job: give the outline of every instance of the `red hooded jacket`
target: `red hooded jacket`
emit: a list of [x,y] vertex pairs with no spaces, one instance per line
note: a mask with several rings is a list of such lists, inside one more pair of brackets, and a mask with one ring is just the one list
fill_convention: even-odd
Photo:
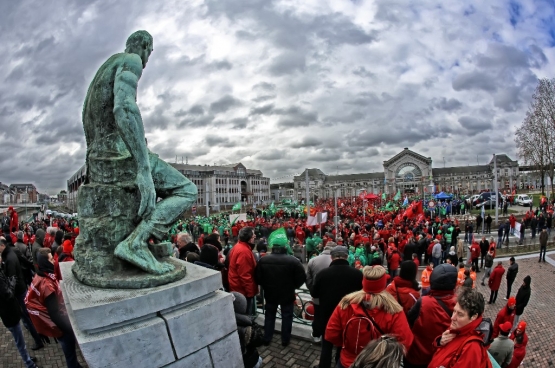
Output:
[[258,287],[255,281],[254,276],[256,265],[256,260],[249,244],[240,241],[231,249],[229,256],[229,263],[228,278],[230,291],[235,291],[241,293],[247,298],[253,297],[258,294]]
[[505,322],[509,322],[513,325],[515,314],[516,316],[516,309],[509,309],[507,305],[505,305],[499,312],[497,315],[496,319],[493,326],[493,333],[491,339],[492,340],[496,338],[499,334],[499,326]]
[[416,318],[412,326],[412,331],[414,335],[414,341],[406,355],[406,360],[415,365],[426,365],[430,363],[435,350],[433,346],[434,339],[448,329],[451,323],[451,317],[439,304],[436,298],[440,299],[446,306],[449,310],[453,310],[457,302],[457,298],[454,291],[438,291],[432,290],[429,294],[421,298],[420,312]]
[[453,357],[456,353],[461,345],[471,336],[476,336],[483,338],[483,334],[475,330],[483,320],[481,316],[460,329],[456,330],[451,330],[451,332],[457,334],[456,337],[444,346],[439,346],[437,343],[441,335],[437,336],[433,343],[433,345],[436,349],[428,368],[438,368],[442,367],[459,368],[478,367],[483,357],[484,349],[481,342],[476,341],[466,343],[463,348],[460,357],[453,365],[449,365]]
[[526,347],[528,342],[528,338],[526,332],[523,332],[524,337],[523,338],[522,343],[517,343],[515,334],[511,334],[510,338],[515,342],[513,356],[508,368],[518,368],[523,360],[526,354]]
[[[413,335],[408,324],[405,313],[401,312],[390,314],[381,309],[366,310],[385,334],[394,335],[398,340],[408,350],[413,342]],[[346,324],[353,316],[366,316],[361,304],[351,304],[345,309],[341,309],[340,304],[336,307],[327,325],[325,333],[325,339],[336,346],[343,346],[344,340],[343,336]],[[341,364],[345,367],[350,367],[353,362],[356,358],[357,354],[345,348],[341,350],[340,358]],[[346,337],[352,341],[356,339],[356,336]]]
[[502,278],[505,272],[505,270],[502,265],[497,265],[493,270],[490,275],[488,282],[488,286],[489,286],[491,290],[496,291],[500,290],[499,289],[501,284]]
[[398,276],[393,279],[393,281],[387,286],[386,291],[388,292],[396,299],[403,308],[404,312],[407,313],[412,307],[420,297],[420,292],[414,289],[412,282],[401,278]]

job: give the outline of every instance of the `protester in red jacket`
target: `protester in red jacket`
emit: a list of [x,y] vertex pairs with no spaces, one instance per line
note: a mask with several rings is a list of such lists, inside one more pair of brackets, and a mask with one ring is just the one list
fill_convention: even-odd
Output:
[[[485,301],[483,295],[475,289],[469,288],[462,288],[457,298],[457,304],[455,305],[449,328],[434,340],[433,346],[436,350],[428,367],[433,368],[447,367],[454,368],[458,368],[479,367],[484,359],[489,359],[486,348],[483,345],[483,334],[475,329],[482,323],[482,317],[485,307]],[[460,355],[456,356],[460,349]]]
[[513,356],[508,368],[515,368],[519,367],[524,358],[526,354],[526,348],[528,341],[528,337],[525,331],[526,327],[526,322],[520,321],[518,324],[514,334],[512,334],[510,338],[514,341],[514,349]]
[[433,340],[450,326],[452,312],[457,302],[455,293],[455,289],[457,282],[457,271],[454,266],[447,264],[442,264],[434,268],[430,277],[430,291],[427,295],[422,297],[411,309],[407,315],[408,322],[411,327],[414,336],[414,340],[409,351],[405,355],[404,368],[423,367],[427,367],[431,360],[434,353]]
[[505,270],[503,266],[501,261],[499,261],[497,266],[493,270],[490,275],[488,282],[488,285],[491,291],[490,295],[489,304],[495,303],[502,280]]
[[18,215],[17,213],[14,209],[13,206],[9,206],[7,213],[7,214],[10,219],[10,227],[9,231],[11,232],[20,230],[19,229]]
[[252,250],[254,246],[255,238],[254,228],[250,227],[245,227],[238,232],[239,240],[235,246],[233,247],[228,255],[229,259],[229,263],[228,278],[230,291],[235,291],[241,293],[247,298],[248,310],[251,311],[253,299],[258,293],[258,287],[254,279],[256,265],[256,261]]
[[420,297],[420,287],[416,279],[417,269],[416,264],[411,260],[401,262],[400,272],[400,276],[396,276],[391,283],[387,286],[386,291],[390,293],[401,305],[405,313],[407,313],[417,301]]
[[470,246],[471,257],[471,261],[473,265],[475,265],[477,271],[479,272],[478,260],[479,260],[481,252],[481,249],[478,243],[474,241],[473,240],[471,247]]
[[[345,296],[335,309],[327,325],[324,339],[336,346],[342,347],[340,355],[340,363],[338,367],[343,368],[350,367],[357,356],[368,343],[369,341],[380,337],[382,333],[395,336],[402,345],[408,350],[412,344],[413,336],[402,308],[396,300],[389,293],[385,291],[387,279],[386,269],[381,266],[366,266],[363,270],[362,290]],[[351,320],[354,316],[368,321],[373,318],[371,336],[360,335],[367,331],[368,323],[361,320]],[[358,329],[359,321],[367,327]],[[363,338],[361,336],[367,337],[367,341]]]
[[498,313],[495,321],[493,327],[493,332],[491,340],[495,339],[499,334],[499,326],[505,322],[509,322],[513,325],[516,312],[516,301],[515,297],[510,297],[507,302],[507,305],[501,309]]
[[389,275],[393,278],[397,275],[399,267],[401,261],[401,257],[400,254],[394,246],[392,244],[392,248],[388,257]]

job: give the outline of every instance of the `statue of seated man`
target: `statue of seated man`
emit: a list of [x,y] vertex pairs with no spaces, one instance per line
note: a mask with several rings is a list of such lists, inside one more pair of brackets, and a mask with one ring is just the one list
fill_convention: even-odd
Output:
[[[151,237],[160,240],[164,238],[170,226],[178,219],[180,215],[197,200],[197,187],[174,168],[148,150],[141,115],[136,102],[138,82],[153,50],[153,38],[148,32],[140,30],[134,33],[127,39],[125,52],[113,55],[100,67],[89,87],[83,109],[83,122],[87,146],[86,160],[88,182],[102,184],[110,182],[112,173],[106,173],[102,163],[108,161],[131,162],[131,186],[140,193],[140,203],[138,214],[140,221],[135,229],[115,247],[115,256],[130,263],[147,272],[159,275],[173,270],[173,264],[158,262],[148,248],[148,242]],[[155,202],[159,196],[163,200]],[[126,183],[114,183],[122,186]],[[117,176],[116,168],[113,174]]]

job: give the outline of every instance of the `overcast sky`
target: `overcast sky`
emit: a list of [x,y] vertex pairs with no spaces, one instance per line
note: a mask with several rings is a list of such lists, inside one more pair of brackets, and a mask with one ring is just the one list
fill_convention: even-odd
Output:
[[140,81],[138,97],[150,149],[171,162],[186,156],[190,164],[223,164],[240,162],[279,182],[289,181],[306,167],[322,169],[327,174],[383,171],[382,163],[406,147],[433,159],[433,167],[454,166],[489,162],[493,153],[506,153],[515,160],[514,130],[523,120],[538,78],[555,77],[555,10],[552,1],[459,1],[433,0],[326,1],[322,0],[90,1],[0,1],[0,39],[3,51],[0,61],[0,149],[0,181],[5,184],[34,182],[40,192],[54,193],[66,187],[66,180],[83,164],[86,149],[81,117],[82,104],[89,84],[98,68],[111,55],[123,51],[128,35],[141,28],[154,36],[154,51]]

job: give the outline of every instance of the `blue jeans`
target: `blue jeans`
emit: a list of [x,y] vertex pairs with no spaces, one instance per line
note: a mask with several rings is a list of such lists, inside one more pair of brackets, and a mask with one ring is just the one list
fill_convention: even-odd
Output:
[[[281,330],[281,337],[282,343],[289,343],[292,330],[293,316],[294,306],[293,302],[286,304],[281,304],[281,315],[282,319]],[[272,339],[275,328],[275,323],[278,304],[266,302],[265,318],[264,325],[264,341],[269,343]]]
[[73,332],[69,333],[66,333],[61,337],[58,338],[64,354],[66,362],[68,368],[82,368],[82,366],[78,363],[76,349],[76,340]]
[[22,330],[19,322],[16,326],[12,327],[8,327],[8,329],[11,333],[15,341],[18,350],[27,368],[35,367],[35,363],[31,359],[26,347]]
[[434,257],[432,257],[432,261],[434,265],[434,268],[438,266],[440,263],[440,258]]

